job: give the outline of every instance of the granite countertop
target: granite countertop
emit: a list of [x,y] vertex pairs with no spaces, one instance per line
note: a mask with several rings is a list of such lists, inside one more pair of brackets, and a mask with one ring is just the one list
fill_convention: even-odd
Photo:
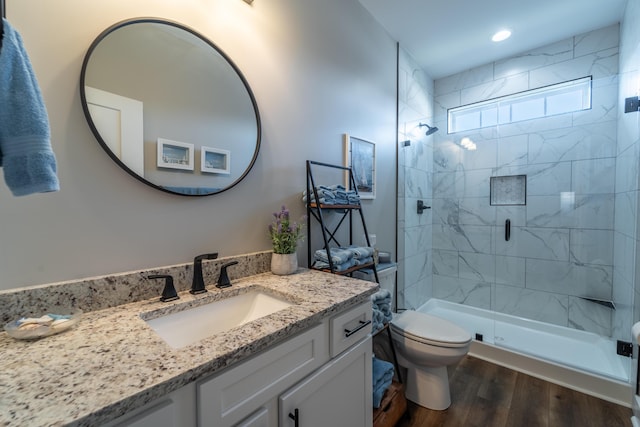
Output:
[[[186,292],[180,293],[180,300],[162,304],[157,298],[86,313],[75,327],[63,333],[34,341],[21,341],[13,339],[5,332],[0,333],[0,408],[0,426],[95,426],[115,418],[198,379],[205,377],[261,351],[282,340],[319,323],[326,317],[368,300],[379,287],[376,283],[315,271],[301,269],[291,276],[276,276],[268,272],[236,280],[231,288],[222,290],[207,285],[208,293],[194,296]],[[141,318],[140,314],[177,311],[182,304],[192,305],[204,299],[213,300],[241,293],[256,285],[276,294],[292,296],[298,304],[244,325],[202,340],[195,344],[179,349],[170,348]]]

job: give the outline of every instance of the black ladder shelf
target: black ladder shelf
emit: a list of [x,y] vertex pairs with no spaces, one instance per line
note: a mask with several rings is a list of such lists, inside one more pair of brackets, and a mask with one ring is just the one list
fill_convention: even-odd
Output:
[[[350,167],[336,165],[307,160],[306,164],[307,178],[306,193],[307,197],[307,234],[308,264],[309,268],[341,275],[349,275],[355,271],[362,269],[369,268],[373,271],[376,283],[380,283],[375,263],[355,266],[344,271],[336,271],[330,252],[330,242],[335,243],[337,247],[342,246],[335,235],[348,217],[349,229],[349,244],[353,244],[353,211],[358,212],[362,225],[367,246],[371,246],[361,205],[329,205],[320,203],[312,170],[314,166],[319,167],[331,168],[344,171],[348,177],[348,181],[357,194],[357,187]],[[330,269],[314,268],[315,263],[312,251],[311,226],[312,217],[321,225],[324,246],[322,249],[326,250]],[[383,328],[376,332],[375,335],[386,331],[397,375],[401,384],[402,380],[389,324],[385,324]],[[341,215],[337,224],[331,230],[326,223],[323,214],[323,210],[335,212]],[[312,201],[309,195],[313,193],[314,197]]]
[[[348,175],[348,181],[357,194],[357,189],[351,168],[342,166],[307,160],[306,164],[307,176],[307,230],[308,268],[315,269],[341,275],[349,275],[355,271],[367,268],[372,269],[377,283],[379,283],[377,271],[375,263],[354,266],[343,271],[337,271],[330,253],[330,243],[334,242],[337,247],[342,246],[338,240],[336,234],[348,218],[349,244],[353,244],[353,211],[357,212],[360,218],[367,246],[371,246],[361,205],[334,205],[322,204],[317,192],[313,174],[313,166],[343,170]],[[320,225],[324,244],[323,248],[327,253],[329,268],[316,268],[312,250],[311,225],[313,217]],[[338,223],[333,228],[329,228],[322,211],[331,211],[340,214]],[[313,193],[313,200],[308,196]]]

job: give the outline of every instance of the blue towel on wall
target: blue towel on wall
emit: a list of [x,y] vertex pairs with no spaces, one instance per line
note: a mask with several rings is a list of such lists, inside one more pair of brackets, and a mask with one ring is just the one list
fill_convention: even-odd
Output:
[[379,408],[384,394],[389,387],[391,385],[394,373],[394,366],[389,362],[384,361],[374,357],[372,361],[372,373],[373,395],[373,408]]
[[20,36],[7,20],[3,18],[4,32],[2,47],[0,51],[0,166],[3,166],[5,182],[15,196],[21,196],[35,193],[55,191],[59,190],[59,184],[56,172],[56,160],[50,144],[50,132],[48,116],[39,87]]

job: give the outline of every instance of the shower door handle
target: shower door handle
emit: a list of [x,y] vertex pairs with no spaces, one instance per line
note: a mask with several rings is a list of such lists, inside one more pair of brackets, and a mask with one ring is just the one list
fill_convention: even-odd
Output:
[[510,240],[511,230],[511,223],[510,219],[506,219],[505,224],[505,241],[509,241]]

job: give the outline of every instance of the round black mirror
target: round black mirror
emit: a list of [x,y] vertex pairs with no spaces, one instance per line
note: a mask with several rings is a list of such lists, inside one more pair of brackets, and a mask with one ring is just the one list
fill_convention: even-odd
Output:
[[233,187],[245,177],[255,162],[259,151],[261,135],[260,115],[254,96],[245,78],[233,62],[213,43],[191,29],[174,22],[151,18],[126,20],[111,26],[98,36],[86,54],[81,71],[80,92],[84,112],[91,129],[100,144],[114,161],[139,180],[159,190],[186,196],[201,196],[219,193]]

